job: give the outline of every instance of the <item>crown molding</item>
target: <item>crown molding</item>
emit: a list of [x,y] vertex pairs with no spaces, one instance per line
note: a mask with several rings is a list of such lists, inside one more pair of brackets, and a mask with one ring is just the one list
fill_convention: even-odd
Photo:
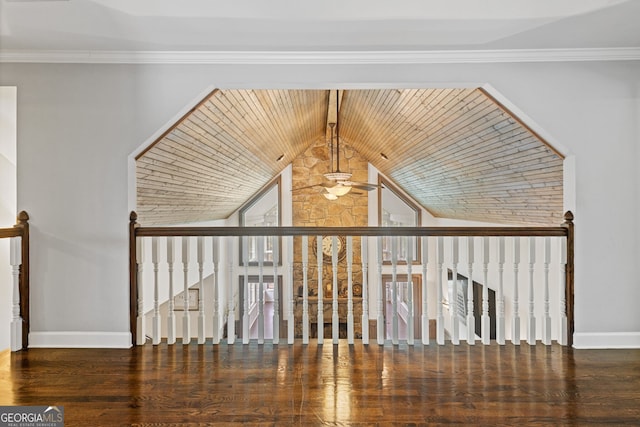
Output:
[[68,63],[101,64],[230,64],[255,65],[298,65],[347,64],[351,65],[366,64],[437,64],[551,62],[609,61],[633,61],[640,60],[640,46],[630,48],[562,49],[475,50],[421,51],[228,51],[19,51],[0,50],[0,63]]

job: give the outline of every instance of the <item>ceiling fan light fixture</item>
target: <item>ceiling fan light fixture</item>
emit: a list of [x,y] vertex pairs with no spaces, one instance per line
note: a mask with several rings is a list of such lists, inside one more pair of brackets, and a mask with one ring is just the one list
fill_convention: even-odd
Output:
[[334,194],[330,193],[322,193],[325,198],[329,200],[337,200],[338,198],[338,196]]
[[337,171],[333,172],[324,174],[324,176],[327,180],[334,181],[349,181],[353,174]]
[[343,196],[350,192],[352,187],[350,186],[344,185],[340,183],[332,187],[325,187],[325,188],[327,192],[336,196]]

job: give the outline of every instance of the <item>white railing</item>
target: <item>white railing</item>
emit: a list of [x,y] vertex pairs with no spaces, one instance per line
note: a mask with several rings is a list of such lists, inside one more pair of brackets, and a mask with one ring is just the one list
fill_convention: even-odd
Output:
[[9,262],[11,269],[11,312],[10,335],[10,348],[12,352],[28,348],[29,318],[29,227],[28,221],[29,217],[25,211],[21,211],[17,217],[17,224],[10,228],[0,228],[0,238],[6,238],[10,239],[9,246]]
[[12,317],[10,333],[11,337],[11,351],[17,351],[22,349],[22,328],[23,320],[21,316],[20,303],[20,268],[22,264],[22,255],[21,250],[22,242],[22,237],[13,237],[10,241],[10,262],[12,273]]
[[[227,343],[234,344],[236,337],[246,344],[250,342],[250,329],[257,326],[257,343],[265,343],[265,327],[272,331],[271,343],[278,344],[282,335],[290,345],[298,339],[307,344],[312,338],[323,344],[326,327],[330,329],[331,343],[337,343],[343,336],[351,345],[357,340],[369,344],[369,326],[375,324],[377,343],[429,344],[432,340],[441,345],[450,340],[455,346],[464,340],[472,346],[477,340],[486,345],[492,342],[492,324],[495,330],[495,343],[504,344],[507,340],[518,346],[523,339],[533,346],[538,340],[547,345],[555,341],[563,345],[570,344],[573,307],[573,226],[570,218],[562,227],[426,228],[217,227],[213,228],[181,227],[140,227],[132,220],[131,251],[136,255],[132,263],[132,314],[135,318],[135,343],[146,343],[148,334],[153,344],[176,342],[176,331],[181,330],[182,344],[190,344],[193,333],[200,345],[209,339],[217,345],[226,331]],[[247,236],[281,236],[273,240],[271,258],[283,262],[264,262],[264,239],[257,239],[257,263],[248,263]],[[173,284],[175,249],[180,251],[183,271],[182,288],[178,291]],[[322,236],[331,236],[332,251],[327,261],[322,254]],[[383,261],[382,238],[390,239],[390,262]],[[343,257],[338,253],[338,235],[347,246]],[[273,283],[266,300],[266,275]],[[153,275],[145,274],[145,264],[152,265]],[[429,334],[430,323],[435,323],[435,337]],[[257,276],[257,285],[250,284],[249,276]],[[180,319],[174,315],[174,310],[183,310]],[[146,309],[145,297],[151,299],[150,309]],[[278,284],[279,274],[282,278],[282,290]],[[147,318],[151,319],[152,327],[147,328]],[[144,254],[150,246],[151,256]],[[192,333],[191,323],[198,325]],[[195,300],[189,302],[193,290]]]

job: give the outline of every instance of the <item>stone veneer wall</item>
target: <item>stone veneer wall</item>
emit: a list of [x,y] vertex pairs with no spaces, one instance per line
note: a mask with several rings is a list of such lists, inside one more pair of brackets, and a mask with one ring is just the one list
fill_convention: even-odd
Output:
[[[327,200],[321,193],[321,186],[293,192],[293,226],[368,226],[368,195],[366,191],[355,190],[333,201]],[[322,175],[330,171],[329,150],[325,141],[322,140],[313,145],[292,162],[292,183],[294,189],[326,181]],[[366,182],[368,177],[368,162],[347,144],[341,144],[340,171],[353,173],[352,181]],[[302,263],[301,238],[297,236],[294,240],[294,292],[297,296],[302,297]],[[317,264],[315,256],[315,238],[309,238],[309,246],[308,283],[310,296],[316,296],[318,292],[317,275]],[[359,238],[353,238],[354,254],[352,276],[354,285],[362,283],[362,273]],[[346,258],[338,263],[339,297],[346,299],[348,283]],[[330,295],[328,287],[332,282],[332,264],[323,264],[323,286],[325,297]],[[296,335],[301,336],[301,303],[296,305],[295,315],[296,319]],[[360,329],[360,317],[356,316],[356,331],[359,337]],[[316,321],[313,314],[311,321]],[[329,305],[324,305],[326,310]],[[315,311],[313,306],[310,311]],[[342,312],[342,300],[340,306]]]

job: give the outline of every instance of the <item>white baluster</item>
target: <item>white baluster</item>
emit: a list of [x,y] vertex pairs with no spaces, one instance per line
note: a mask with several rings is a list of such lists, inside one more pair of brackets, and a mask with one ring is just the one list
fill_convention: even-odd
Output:
[[[214,276],[212,294],[212,303],[213,307],[212,316],[212,344],[219,344],[223,333],[222,328],[224,324],[224,305],[220,298],[220,289],[224,288],[224,284],[220,284],[218,272],[220,268],[220,255],[221,249],[226,241],[226,251],[229,255],[233,253],[233,245],[235,238],[231,237],[222,238],[214,236],[212,239],[212,256],[214,267]],[[232,290],[237,285],[233,282],[234,273],[234,258],[231,256],[227,256],[227,275],[229,282],[229,286]],[[234,296],[234,292],[232,291],[228,295],[228,304],[235,304]],[[227,336],[229,333],[229,316],[227,319]],[[234,323],[233,329],[236,328]],[[223,317],[222,323],[221,316]]]
[[[234,257],[230,256],[228,258],[228,270],[229,274],[228,285],[228,308],[227,331],[227,343],[231,345],[235,343],[236,333],[236,296],[237,284],[233,273],[234,265]],[[232,254],[235,238],[228,237],[228,254]],[[212,243],[212,256],[217,249]],[[215,289],[217,289],[216,285]]]
[[528,286],[529,284],[528,295],[528,334],[527,341],[529,345],[536,345],[536,322],[534,308],[535,310],[534,291],[534,269],[536,254],[535,255],[536,245],[536,239],[532,235],[529,239],[529,279]]
[[323,282],[323,271],[322,236],[317,236],[317,283],[318,281],[317,290],[317,338],[318,344],[323,344],[324,340],[324,318],[323,295],[324,291]]
[[560,240],[560,275],[559,279],[560,283],[559,289],[560,293],[560,328],[558,341],[560,345],[566,346],[568,343],[568,327],[566,291],[566,282],[567,254],[567,238],[563,236]]
[[[219,344],[220,340],[220,311],[218,294],[219,296],[219,282],[220,256],[220,252],[222,244],[219,237],[215,236],[212,239],[212,250],[213,272],[212,307],[212,344]],[[231,271],[232,267],[232,257],[229,257],[229,277],[232,277]],[[228,245],[228,253],[231,254],[231,243],[229,240]],[[200,294],[200,299],[204,301],[203,296]]]
[[169,236],[166,241],[167,253],[167,258],[169,281],[169,290],[168,309],[169,311],[167,319],[167,341],[168,345],[174,345],[176,341],[176,323],[174,297],[174,273],[175,251],[174,242],[175,244],[175,237]]
[[197,240],[197,258],[199,278],[198,285],[199,290],[198,311],[199,311],[198,318],[198,344],[205,344],[205,324],[204,301],[203,271],[204,257],[204,237],[198,235]]
[[383,255],[382,236],[377,236],[377,255],[378,291],[377,336],[377,343],[380,345],[384,345],[385,337],[385,326],[384,311],[383,300],[385,293],[385,285],[382,277]]
[[407,244],[406,252],[408,285],[407,296],[408,309],[407,322],[407,345],[414,345],[414,337],[415,333],[414,328],[414,315],[413,304],[414,306],[413,297],[413,285],[412,266],[414,257],[413,254],[413,239],[407,237],[405,240]]
[[362,342],[365,346],[369,344],[369,313],[368,290],[368,236],[361,236],[361,251],[362,273],[362,322],[361,320],[362,328]]
[[136,247],[137,278],[137,338],[136,345],[144,345],[146,341],[146,324],[144,311],[143,289],[144,291],[143,281],[144,246],[144,239],[140,237],[136,237],[137,242]]
[[338,242],[337,244],[338,239],[337,236],[332,236],[332,289],[333,293],[332,312],[332,340],[333,344],[338,344],[339,340],[339,323],[338,300],[338,290],[337,269],[338,247],[337,249]]
[[[308,236],[304,235],[302,238],[302,262],[303,284],[303,295],[302,326],[303,344],[309,344],[309,316],[308,293]],[[319,294],[321,290],[319,286]]]
[[[20,279],[20,267],[22,263],[22,237],[14,237],[10,239],[10,263],[12,267],[12,285],[13,283],[12,308],[11,335],[11,351],[15,352],[21,350],[23,346],[22,339],[23,330],[22,329],[23,320],[20,314],[20,289],[19,285]],[[137,286],[142,286],[139,282]]]
[[264,329],[265,325],[264,318],[264,294],[265,290],[263,276],[264,254],[264,237],[260,235],[257,239],[257,250],[259,274],[258,306],[258,344],[264,344]]
[[391,239],[391,252],[392,274],[392,287],[391,291],[392,295],[392,343],[397,346],[399,342],[398,336],[399,334],[398,315],[398,307],[397,303],[398,297],[397,271],[398,251],[398,236],[393,236]]
[[182,342],[184,346],[190,344],[191,338],[189,306],[189,286],[188,282],[189,260],[190,254],[189,237],[183,235],[182,240],[182,252],[183,274],[183,293],[184,297],[183,314],[183,327]]
[[421,237],[422,251],[422,322],[422,341],[423,345],[429,345],[430,338],[428,309],[427,288],[427,276],[428,254],[428,237],[426,236]]
[[348,235],[346,239],[347,249],[347,266],[348,288],[348,300],[347,323],[347,332],[348,344],[354,344],[354,322],[353,299],[353,288],[352,290],[353,282],[352,274],[353,252],[353,237]]
[[452,342],[455,346],[459,344],[459,321],[458,298],[458,273],[459,251],[459,238],[456,236],[452,238],[451,250],[452,262],[452,297],[449,304],[452,330]]
[[549,270],[551,246],[551,241],[550,237],[544,237],[544,252],[543,256],[544,268],[544,304],[543,327],[543,335],[542,340],[545,345],[551,345],[551,321],[550,312],[549,289]]
[[249,300],[250,296],[249,287],[248,268],[249,264],[248,255],[248,236],[242,236],[242,260],[244,268],[244,284],[243,289],[244,295],[243,302],[244,300],[243,319],[243,344],[248,344],[250,341],[249,308]]
[[474,236],[467,236],[467,254],[468,270],[467,293],[467,342],[470,346],[475,344],[475,327],[474,304],[473,268],[474,258]]
[[294,246],[293,241],[293,236],[288,236],[287,238],[288,244],[287,248],[288,268],[289,272],[288,276],[289,299],[289,306],[288,324],[287,322],[288,330],[288,344],[294,344],[295,334],[295,326],[294,303],[294,293],[293,289],[294,279],[294,275],[293,268],[294,270],[293,257],[293,250]]
[[273,334],[272,343],[277,345],[279,342],[279,338],[280,332],[279,328],[280,324],[280,316],[279,312],[280,310],[279,301],[280,297],[279,295],[278,272],[279,250],[279,240],[276,236],[272,236],[273,242],[273,269],[274,297],[274,303],[273,326]]
[[513,268],[514,272],[513,291],[513,297],[512,342],[515,345],[520,345],[520,327],[519,304],[519,286],[518,282],[520,257],[520,237],[512,237],[513,259]]
[[437,301],[436,308],[436,340],[438,345],[444,345],[444,340],[445,336],[444,331],[443,298],[443,279],[444,247],[444,242],[443,237],[439,236],[437,240],[437,289],[436,295]]
[[498,251],[497,249],[498,274],[499,278],[498,283],[497,310],[496,335],[496,340],[499,345],[505,345],[505,307],[503,283],[504,281],[504,272],[505,250],[505,237],[498,237]]
[[488,266],[490,255],[490,238],[487,236],[482,237],[482,255],[483,275],[482,312],[481,323],[482,343],[489,346],[491,338],[490,327],[489,304]]
[[152,344],[157,346],[160,342],[161,330],[161,320],[159,306],[159,267],[158,269],[159,258],[158,237],[153,236],[152,239],[152,259],[154,279],[154,301],[152,323]]

